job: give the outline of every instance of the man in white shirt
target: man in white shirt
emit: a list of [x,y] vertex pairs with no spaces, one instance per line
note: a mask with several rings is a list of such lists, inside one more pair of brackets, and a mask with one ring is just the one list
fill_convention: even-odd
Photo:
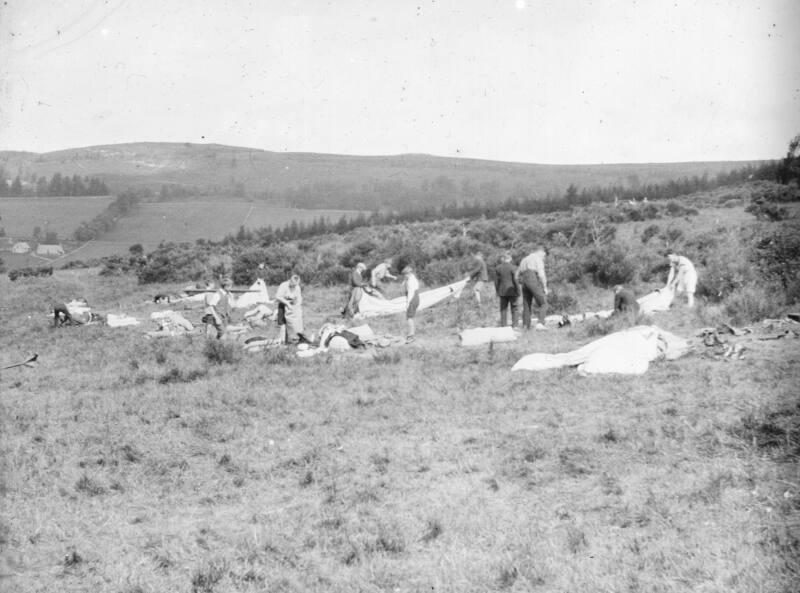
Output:
[[303,327],[302,297],[301,282],[298,274],[292,273],[290,279],[280,284],[275,295],[275,299],[278,303],[278,324],[283,327],[283,334],[284,342],[288,344],[298,341],[303,338],[304,326]]
[[547,309],[547,296],[548,292],[545,265],[546,249],[542,246],[538,246],[531,254],[521,260],[517,273],[519,280],[518,284],[522,286],[523,308],[523,325],[524,329],[530,329],[532,302],[536,300],[538,322],[536,326],[537,331],[545,329],[545,320]]
[[419,282],[414,274],[411,265],[406,265],[401,272],[405,278],[403,285],[405,290],[407,308],[406,312],[407,326],[407,332],[406,343],[410,343],[414,341],[415,337],[415,317],[417,309],[419,305]]
[[371,272],[370,283],[371,287],[382,293],[380,282],[387,278],[394,280],[397,278],[390,273],[391,260],[387,260],[376,265]]
[[220,286],[217,290],[205,294],[204,301],[205,308],[203,320],[207,325],[207,335],[212,327],[215,328],[217,339],[221,339],[226,331],[230,316],[231,307],[230,304],[230,290],[232,283],[229,278],[223,278],[220,282]]

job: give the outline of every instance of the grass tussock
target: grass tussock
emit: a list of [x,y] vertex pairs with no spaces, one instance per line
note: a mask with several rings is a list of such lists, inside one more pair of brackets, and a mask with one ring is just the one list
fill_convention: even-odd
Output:
[[241,358],[241,347],[236,343],[223,340],[216,340],[210,339],[205,342],[203,349],[203,354],[208,362],[213,365],[229,365],[236,364]]

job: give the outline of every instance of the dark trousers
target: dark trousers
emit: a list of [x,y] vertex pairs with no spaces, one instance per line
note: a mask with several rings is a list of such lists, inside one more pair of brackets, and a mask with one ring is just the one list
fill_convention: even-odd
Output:
[[500,312],[500,326],[504,328],[507,324],[507,313],[509,306],[511,310],[512,327],[516,327],[518,322],[518,306],[517,302],[518,298],[517,296],[499,296]]
[[524,328],[529,329],[531,324],[531,314],[532,302],[535,300],[538,310],[538,317],[539,323],[544,324],[547,308],[547,300],[544,288],[536,272],[530,270],[526,270],[521,274],[523,303],[523,324]]

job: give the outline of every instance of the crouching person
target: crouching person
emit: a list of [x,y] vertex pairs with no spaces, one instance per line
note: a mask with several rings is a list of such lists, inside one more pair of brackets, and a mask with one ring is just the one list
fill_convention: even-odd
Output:
[[640,313],[640,307],[634,293],[629,289],[621,285],[617,285],[614,289],[614,315],[629,314],[635,317]]

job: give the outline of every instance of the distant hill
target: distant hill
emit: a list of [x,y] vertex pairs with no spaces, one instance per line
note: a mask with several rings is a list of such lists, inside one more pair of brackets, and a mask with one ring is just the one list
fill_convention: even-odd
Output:
[[56,172],[101,178],[115,192],[130,188],[147,188],[166,199],[228,196],[238,198],[255,198],[276,206],[327,209],[398,209],[466,202],[497,202],[512,197],[542,197],[562,194],[571,183],[581,188],[600,186],[642,187],[675,179],[708,176],[760,163],[756,161],[735,161],[635,164],[561,165],[528,164],[411,154],[391,156],[354,156],[308,153],[284,153],[212,144],[168,143],[130,143],[63,150],[41,154],[0,150],[0,165],[10,177],[50,176]]

